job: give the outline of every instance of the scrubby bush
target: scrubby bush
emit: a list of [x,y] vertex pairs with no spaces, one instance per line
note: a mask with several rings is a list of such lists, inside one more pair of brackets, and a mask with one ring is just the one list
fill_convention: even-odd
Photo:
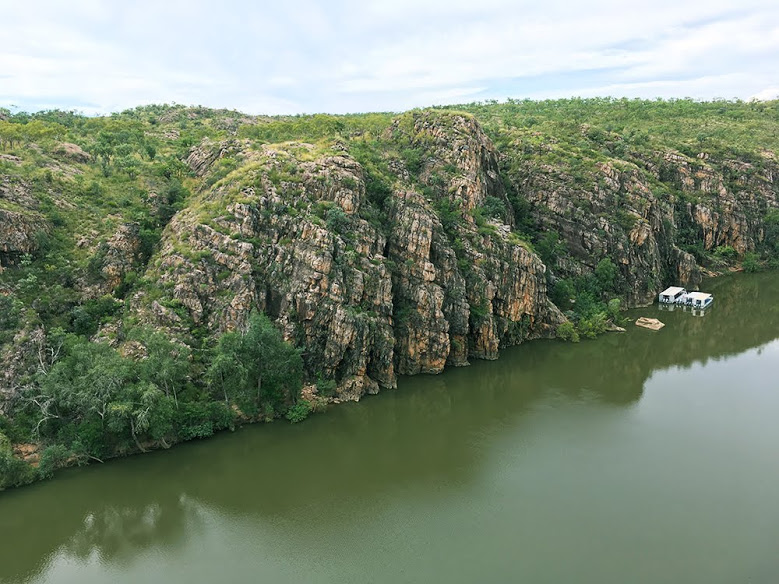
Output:
[[757,254],[753,253],[746,253],[742,261],[742,266],[745,272],[752,273],[760,271],[762,267]]
[[544,264],[553,269],[557,264],[557,258],[567,252],[567,247],[564,241],[561,241],[559,233],[555,231],[548,231],[535,243],[535,248]]
[[293,423],[297,423],[306,419],[312,413],[312,408],[308,401],[302,400],[297,403],[288,409],[285,415],[286,419]]
[[320,376],[317,380],[316,385],[318,394],[322,396],[329,397],[334,395],[336,391],[337,385],[336,381],[333,379],[325,379]]
[[714,255],[719,258],[729,261],[735,260],[738,254],[736,250],[731,246],[719,246],[714,250]]
[[559,307],[563,311],[571,309],[572,301],[576,293],[575,289],[570,280],[564,279],[558,279],[555,283],[551,290],[550,297],[553,303]]
[[329,230],[337,234],[344,235],[348,232],[349,218],[341,207],[336,206],[327,210],[326,215],[326,222],[328,230]]
[[484,210],[484,214],[488,217],[495,218],[505,222],[506,218],[506,206],[502,200],[493,196],[487,196],[483,204]]
[[615,289],[618,274],[618,270],[616,266],[610,258],[603,258],[597,265],[595,271],[595,277],[601,292],[611,291]]
[[64,467],[72,453],[64,446],[60,444],[56,444],[47,447],[41,455],[39,465],[37,469],[37,473],[40,478],[50,478],[58,468]]
[[578,323],[578,330],[581,336],[592,339],[605,332],[607,328],[607,317],[605,312],[596,312],[590,316],[581,318]]
[[0,433],[0,490],[23,485],[33,481],[34,479],[34,473],[32,467],[22,460],[14,456],[10,442],[4,434]]
[[573,342],[580,342],[580,337],[573,323],[569,321],[566,321],[558,326],[556,332],[556,337],[564,341]]

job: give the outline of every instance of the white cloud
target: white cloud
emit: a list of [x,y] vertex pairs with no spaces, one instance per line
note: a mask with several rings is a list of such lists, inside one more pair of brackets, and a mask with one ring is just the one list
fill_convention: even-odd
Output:
[[750,99],[763,101],[770,100],[779,99],[779,86],[775,86],[773,87],[769,87],[759,91],[750,97]]
[[454,0],[334,1],[327,3],[304,0],[270,4],[226,0],[218,6],[201,0],[140,0],[130,3],[73,0],[67,3],[33,0],[3,8],[4,39],[0,47],[0,105],[17,104],[24,108],[53,107],[111,111],[150,102],[176,102],[245,109],[253,113],[394,110],[437,103],[487,98],[592,95],[731,97],[747,98],[773,91],[779,76],[779,7],[774,1],[744,0],[735,11],[731,0],[656,0],[652,6],[633,7],[618,0],[521,2],[505,0]]
[[742,94],[732,93],[734,87],[748,87],[752,80],[747,74],[732,73],[734,74],[706,76],[680,80],[659,80],[636,82],[617,83],[606,85],[584,86],[553,92],[540,92],[530,95],[531,98],[562,98],[575,96],[586,97],[608,96],[633,97],[644,97],[648,96],[666,98],[721,99],[727,99],[740,98]]

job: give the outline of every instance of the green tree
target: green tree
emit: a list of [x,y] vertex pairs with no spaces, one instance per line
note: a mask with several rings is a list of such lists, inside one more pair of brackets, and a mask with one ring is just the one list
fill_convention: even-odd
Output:
[[108,406],[107,430],[120,438],[129,433],[137,448],[142,452],[147,451],[140,440],[144,435],[151,434],[149,437],[160,440],[165,444],[165,435],[172,430],[172,409],[170,405],[170,399],[154,384],[147,382],[143,382],[128,385]]
[[618,272],[618,270],[616,266],[610,258],[603,258],[596,267],[595,272],[596,279],[601,292],[611,291],[615,289]]
[[66,356],[54,365],[49,372],[42,377],[40,387],[44,397],[54,398],[58,418],[81,421],[91,416],[97,416],[103,422],[108,412],[108,406],[131,377],[131,364],[105,343],[92,343],[82,339],[69,339]]
[[543,263],[553,269],[557,264],[557,258],[567,252],[567,247],[564,241],[560,241],[560,234],[556,231],[552,230],[545,233],[541,239],[536,244],[536,249]]
[[115,165],[118,170],[127,174],[128,178],[134,179],[137,175],[141,166],[140,161],[132,155],[128,155],[124,156],[117,156],[115,159]]
[[224,398],[226,405],[236,404],[243,410],[250,413],[264,412],[270,416],[280,415],[296,402],[302,385],[303,365],[300,350],[285,342],[266,315],[254,313],[250,317],[246,333],[226,333],[219,340],[214,357],[207,373],[207,379],[212,389]]
[[573,323],[569,321],[561,323],[557,328],[556,333],[556,337],[564,341],[573,342],[580,342],[580,337]]
[[173,343],[164,335],[158,332],[141,331],[129,336],[140,339],[146,347],[147,356],[138,362],[136,368],[141,379],[160,389],[166,396],[171,397],[177,409],[179,404],[178,393],[187,383],[190,370],[190,350],[186,345]]
[[21,141],[22,137],[21,126],[17,124],[4,121],[0,121],[0,145],[7,149],[12,148]]
[[115,152],[115,139],[111,134],[104,132],[100,132],[95,142],[92,146],[90,150],[96,160],[99,160],[103,174],[107,177],[110,175],[110,164]]

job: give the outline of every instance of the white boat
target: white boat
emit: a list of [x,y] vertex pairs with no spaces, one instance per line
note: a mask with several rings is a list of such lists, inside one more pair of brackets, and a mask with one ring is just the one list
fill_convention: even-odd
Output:
[[672,286],[660,293],[658,299],[660,304],[670,309],[674,306],[689,307],[702,310],[710,306],[713,301],[713,295],[708,293],[700,292],[687,292],[685,288]]
[[681,287],[670,287],[660,293],[659,298],[659,302],[662,304],[676,304],[682,296],[686,294],[686,290]]
[[687,304],[693,307],[693,309],[703,309],[708,307],[713,301],[713,295],[708,293],[698,292],[691,292],[687,294]]

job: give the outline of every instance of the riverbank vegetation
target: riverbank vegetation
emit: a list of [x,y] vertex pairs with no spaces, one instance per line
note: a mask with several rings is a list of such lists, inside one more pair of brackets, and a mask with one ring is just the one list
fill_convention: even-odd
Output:
[[[16,486],[47,477],[59,466],[85,463],[157,448],[166,448],[177,442],[204,437],[243,422],[260,419],[269,421],[286,414],[293,421],[302,421],[312,409],[306,404],[298,405],[303,376],[300,351],[284,341],[266,316],[254,313],[245,332],[229,332],[222,335],[213,349],[204,356],[205,362],[196,362],[186,346],[173,343],[160,333],[139,329],[129,331],[124,355],[104,342],[92,342],[79,334],[52,331],[46,347],[42,348],[36,373],[29,379],[12,423],[0,416],[0,488]],[[14,456],[12,443],[23,444],[36,443],[44,446],[35,469]]]

